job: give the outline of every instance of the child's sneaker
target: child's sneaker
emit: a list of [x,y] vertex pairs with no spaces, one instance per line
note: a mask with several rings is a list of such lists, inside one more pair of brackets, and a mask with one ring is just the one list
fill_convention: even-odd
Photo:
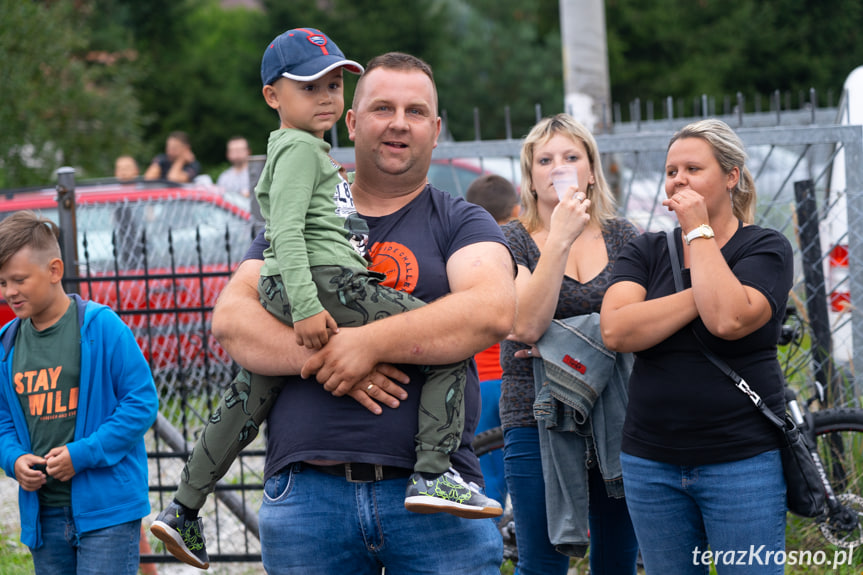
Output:
[[206,570],[209,566],[209,559],[206,550],[201,518],[186,520],[186,508],[172,501],[158,516],[151,526],[150,531],[165,544],[166,548],[174,557],[183,562],[198,568]]
[[478,486],[472,482],[468,483],[451,467],[447,472],[432,480],[426,479],[419,473],[415,472],[410,476],[405,499],[405,508],[415,513],[427,513],[446,512],[460,517],[472,519],[496,517],[502,515],[502,507],[498,502],[482,494]]

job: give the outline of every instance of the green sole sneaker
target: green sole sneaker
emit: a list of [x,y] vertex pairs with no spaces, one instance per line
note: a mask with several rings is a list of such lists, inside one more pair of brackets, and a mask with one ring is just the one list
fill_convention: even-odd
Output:
[[150,532],[165,544],[166,549],[177,559],[189,565],[205,570],[209,568],[209,560],[206,550],[205,540],[203,534],[201,517],[194,520],[186,520],[184,509],[172,501],[158,516],[150,528]]
[[500,516],[503,512],[501,505],[496,501],[482,494],[477,485],[467,483],[455,470],[452,469],[434,479],[425,479],[418,473],[413,473],[409,479],[405,500],[405,508],[412,512],[426,514],[443,512],[464,518],[473,519],[492,518]]

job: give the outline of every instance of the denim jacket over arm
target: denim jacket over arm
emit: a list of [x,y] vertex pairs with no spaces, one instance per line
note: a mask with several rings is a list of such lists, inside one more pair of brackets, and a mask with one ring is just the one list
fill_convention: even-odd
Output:
[[554,321],[536,345],[542,357],[533,360],[535,392],[534,414],[538,422],[550,540],[560,552],[572,556],[584,556],[588,546],[588,468],[598,464],[609,497],[623,497],[622,474],[619,459],[623,425],[628,397],[627,385],[633,362],[632,354],[617,353],[607,349],[602,342],[598,312]]

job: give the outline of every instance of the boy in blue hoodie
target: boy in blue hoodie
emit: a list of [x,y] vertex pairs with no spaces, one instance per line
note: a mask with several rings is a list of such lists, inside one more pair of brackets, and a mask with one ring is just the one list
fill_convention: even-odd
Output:
[[150,370],[130,330],[109,307],[66,294],[62,286],[64,264],[60,257],[57,225],[28,211],[20,211],[0,222],[0,293],[17,317],[0,330],[0,464],[7,475],[19,482],[20,540],[31,549],[36,574],[75,574],[85,565],[90,573],[135,575],[138,569],[141,518],[150,513],[147,460],[143,436],[157,418],[158,398]]

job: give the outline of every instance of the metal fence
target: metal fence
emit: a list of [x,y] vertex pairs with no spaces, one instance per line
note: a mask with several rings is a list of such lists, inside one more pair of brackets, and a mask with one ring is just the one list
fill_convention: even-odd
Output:
[[[58,180],[58,214],[64,260],[76,262],[67,266],[68,277],[64,278],[66,289],[111,306],[131,329],[150,364],[160,399],[159,417],[145,438],[149,463],[151,516],[143,521],[147,526],[172,499],[183,465],[203,425],[216,406],[222,391],[239,369],[210,334],[213,304],[250,243],[248,222],[225,215],[202,202],[191,201],[181,189],[173,197],[105,204],[76,204],[74,172],[62,168]],[[260,561],[257,516],[263,485],[264,440],[262,436],[243,452],[203,509],[208,549],[214,562],[222,562],[231,574],[239,571],[229,563]],[[157,540],[147,534],[152,551],[142,553],[142,562],[162,563],[175,561]]]
[[[736,128],[748,149],[758,190],[758,223],[782,231],[795,247],[795,279],[793,299],[811,327],[811,345],[791,369],[800,384],[817,378],[829,387],[833,404],[860,402],[861,387],[854,379],[854,364],[863,357],[863,318],[855,306],[863,291],[863,127],[806,122],[806,117],[788,120],[777,114],[774,124],[765,126],[761,120],[732,114],[723,118]],[[152,326],[169,317],[169,330],[138,330],[142,347],[153,358],[153,346],[176,345],[179,357],[195,356],[199,360],[170,366],[153,364],[161,400],[160,418],[147,437],[151,482],[152,520],[171,498],[184,461],[223,389],[237,370],[208,332],[213,298],[186,299],[190,291],[206,292],[224,285],[233,265],[218,270],[206,265],[200,254],[213,249],[212,243],[199,232],[179,239],[171,229],[157,246],[146,228],[131,238],[122,236],[128,231],[119,225],[109,240],[116,270],[129,250],[145,255],[141,272],[132,276],[91,274],[90,248],[77,255],[83,274],[69,281],[95,295],[95,284],[109,285],[116,305],[132,284],[162,290],[164,298],[146,298],[146,309],[128,310],[117,304],[117,311],[128,322]],[[677,223],[662,206],[665,151],[671,134],[687,121],[668,119],[625,124],[597,137],[605,169],[619,201],[620,213],[645,231],[668,229]],[[212,563],[260,561],[256,513],[261,501],[264,438],[260,437],[239,458],[201,512]],[[483,170],[499,172],[519,184],[519,138],[493,141],[443,142],[434,150],[435,159],[469,161]],[[168,256],[168,269],[150,269],[145,260],[163,249]],[[143,557],[152,562],[174,561],[153,539],[154,552]],[[65,234],[75,234],[75,212],[60,213]],[[333,156],[341,162],[353,162],[353,149],[334,147]],[[71,183],[61,175],[58,198],[62,206]],[[194,322],[197,336],[189,339],[181,329]],[[224,249],[231,250],[231,230],[225,229]],[[835,187],[836,168],[841,169],[842,188]],[[177,261],[179,253],[192,254],[189,260]],[[74,235],[64,240],[64,246],[73,245]],[[93,246],[94,238],[88,238],[86,245]],[[827,114],[836,119],[836,109]]]

